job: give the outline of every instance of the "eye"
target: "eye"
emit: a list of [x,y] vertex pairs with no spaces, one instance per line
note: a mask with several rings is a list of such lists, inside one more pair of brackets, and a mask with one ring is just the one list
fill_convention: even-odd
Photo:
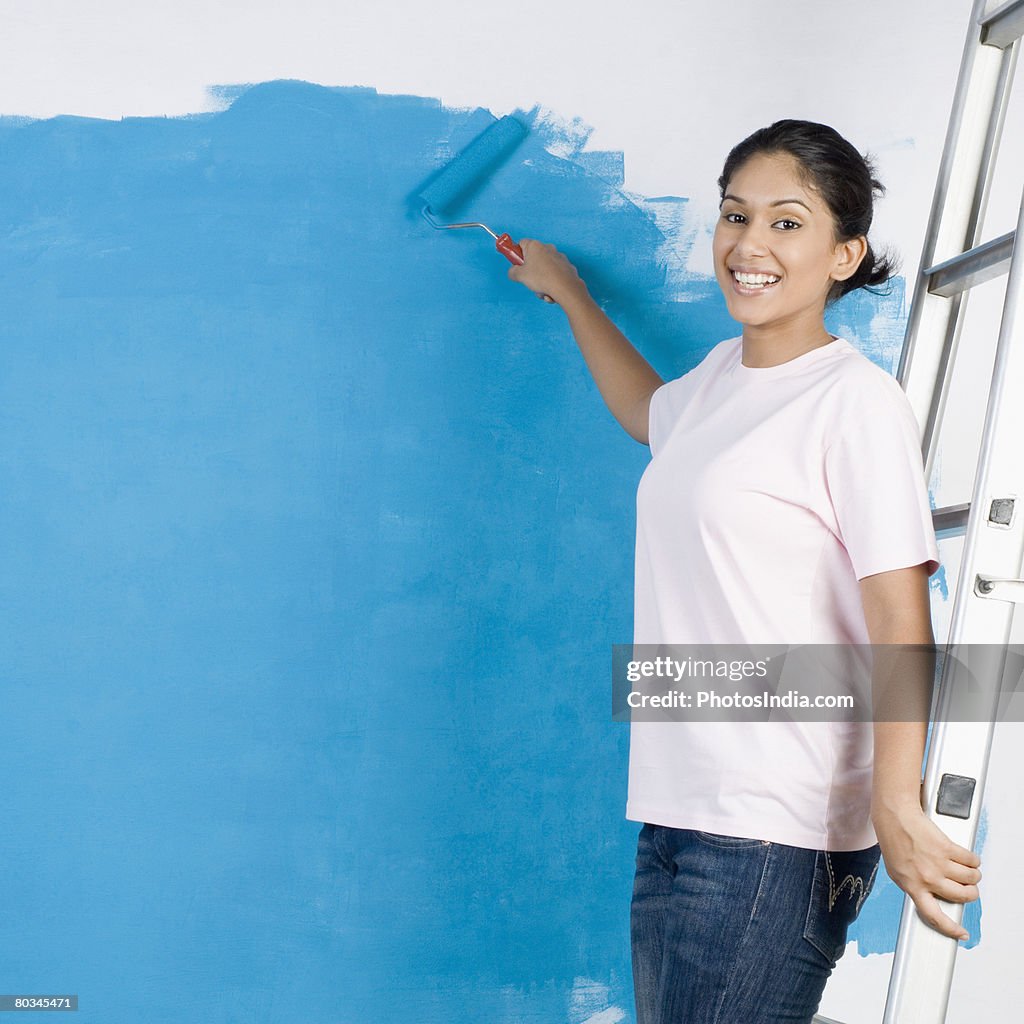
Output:
[[784,230],[792,230],[795,228],[801,227],[799,223],[793,220],[789,219],[783,219],[775,223],[780,224],[792,225],[793,226]]
[[731,218],[737,217],[741,218],[744,216],[742,214],[735,212],[731,212],[723,215],[723,219],[730,223],[739,223],[739,221],[734,220]]

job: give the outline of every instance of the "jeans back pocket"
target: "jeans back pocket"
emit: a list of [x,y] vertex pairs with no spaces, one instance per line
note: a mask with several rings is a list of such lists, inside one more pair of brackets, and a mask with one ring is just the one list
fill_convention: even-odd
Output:
[[876,844],[866,849],[857,851],[816,851],[813,879],[804,929],[804,936],[834,967],[845,951],[848,929],[858,915],[873,886],[880,860],[880,846]]

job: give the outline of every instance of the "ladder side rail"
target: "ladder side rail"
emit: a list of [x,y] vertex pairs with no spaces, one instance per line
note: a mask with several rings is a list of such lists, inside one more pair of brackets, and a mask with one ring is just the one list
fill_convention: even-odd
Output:
[[948,297],[932,294],[930,268],[963,254],[978,243],[1015,67],[1017,45],[1004,49],[980,44],[976,28],[985,15],[990,0],[975,0],[955,93],[920,264],[909,311],[906,335],[896,376],[906,392],[921,426],[924,470],[930,480],[937,446],[937,423],[941,421],[947,395],[949,371],[953,363],[966,302],[964,293]]
[[[993,599],[979,584],[979,573],[997,577],[1020,577],[1024,552],[1024,472],[1019,455],[1019,440],[1024,434],[1024,405],[1017,396],[1024,394],[1024,244],[1015,244],[1007,286],[984,428],[955,597],[948,650],[965,654],[963,660],[987,662],[980,690],[969,704],[963,675],[953,670],[959,661],[948,657],[944,664],[925,776],[924,801],[929,818],[957,844],[973,849],[982,802],[1014,605],[1010,600]],[[921,921],[910,898],[905,897],[883,1024],[942,1024],[945,1018],[958,944]],[[967,817],[939,813],[937,805],[946,773],[976,780]],[[962,920],[963,904],[943,903],[943,908],[956,923]],[[1024,198],[1022,194],[1016,239],[1024,238]]]

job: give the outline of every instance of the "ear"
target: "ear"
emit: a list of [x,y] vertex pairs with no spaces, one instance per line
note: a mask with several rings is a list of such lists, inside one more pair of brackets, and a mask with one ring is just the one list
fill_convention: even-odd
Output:
[[854,274],[867,253],[867,238],[862,235],[838,244],[834,251],[834,265],[830,277],[838,281],[846,280]]

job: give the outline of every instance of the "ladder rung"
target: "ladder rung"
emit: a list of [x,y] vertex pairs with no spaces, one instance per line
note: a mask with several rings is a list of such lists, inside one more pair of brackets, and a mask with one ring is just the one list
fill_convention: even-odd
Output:
[[1024,34],[1024,0],[1010,0],[981,20],[981,43],[1005,49]]
[[831,1018],[816,1014],[812,1020],[812,1024],[842,1024],[842,1023]]
[[[1014,246],[1015,230],[1007,234],[977,246],[961,254],[927,269],[922,273],[929,278],[928,291],[933,294],[949,298],[1008,272]],[[1024,0],[1020,0],[1021,8],[1024,12]]]
[[933,525],[937,536],[941,534],[948,536],[963,533],[966,529],[970,508],[969,502],[932,510]]

